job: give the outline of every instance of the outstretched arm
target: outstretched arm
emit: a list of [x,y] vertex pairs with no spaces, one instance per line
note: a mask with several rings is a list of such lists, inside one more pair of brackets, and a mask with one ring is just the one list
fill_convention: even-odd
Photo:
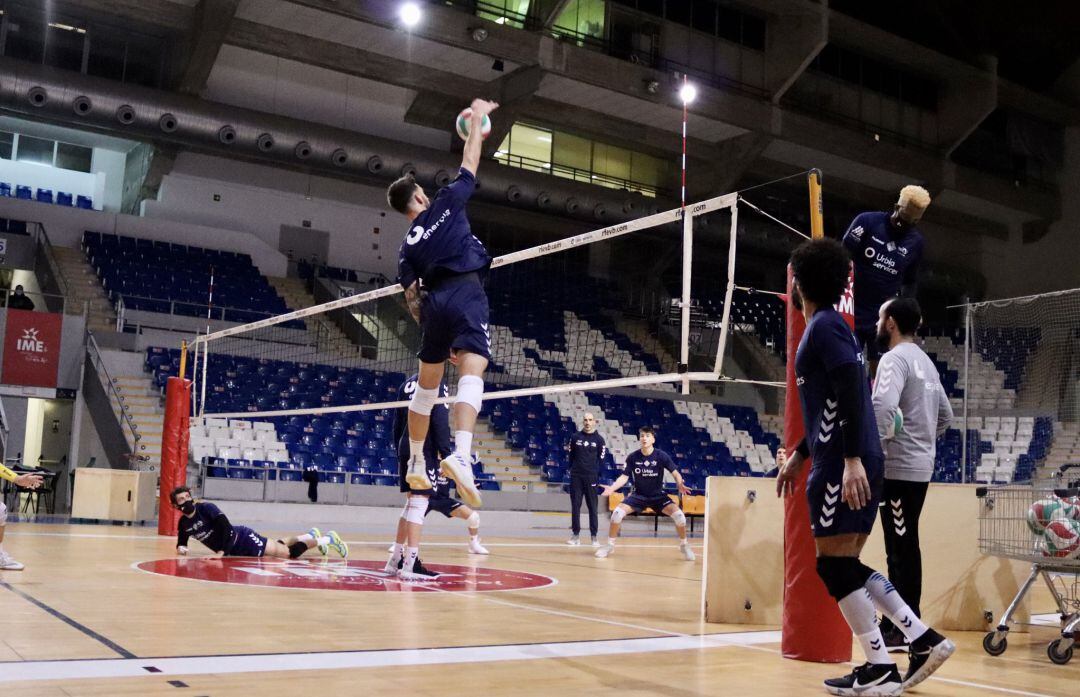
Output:
[[603,496],[609,496],[624,486],[629,480],[628,475],[622,474],[611,484],[604,488],[600,495]]
[[465,143],[461,167],[476,175],[480,159],[483,140],[482,129],[483,117],[498,108],[498,103],[481,99],[474,99],[471,105],[472,114],[468,137]]

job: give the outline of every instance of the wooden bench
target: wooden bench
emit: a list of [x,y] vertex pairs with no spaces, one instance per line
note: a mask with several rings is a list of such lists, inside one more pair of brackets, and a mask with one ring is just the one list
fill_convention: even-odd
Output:
[[[679,496],[674,494],[668,494],[668,497],[680,507],[689,522],[689,530],[693,533],[695,519],[704,517],[706,508],[706,497],[702,495]],[[619,492],[615,492],[608,497],[608,507],[609,515],[625,499],[625,495]],[[659,517],[663,514],[650,508],[646,508],[640,513],[633,513],[629,515],[654,516],[654,532],[658,532]]]

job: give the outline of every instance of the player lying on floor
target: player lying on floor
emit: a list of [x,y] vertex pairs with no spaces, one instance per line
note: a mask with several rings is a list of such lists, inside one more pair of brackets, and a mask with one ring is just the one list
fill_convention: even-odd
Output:
[[188,486],[179,486],[170,493],[170,499],[174,507],[183,514],[178,524],[177,551],[182,556],[187,555],[189,538],[194,537],[218,556],[261,557],[266,556],[287,559],[296,559],[315,546],[325,556],[331,546],[344,559],[348,554],[348,546],[335,531],[330,531],[326,537],[315,527],[306,533],[282,540],[272,540],[243,525],[234,526],[215,504],[195,501]]

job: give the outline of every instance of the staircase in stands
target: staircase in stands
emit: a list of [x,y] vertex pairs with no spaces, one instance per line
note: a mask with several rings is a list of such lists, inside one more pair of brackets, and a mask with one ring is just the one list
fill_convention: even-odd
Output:
[[69,302],[77,305],[79,310],[86,305],[89,309],[87,328],[95,333],[115,331],[117,318],[106,293],[92,267],[81,250],[67,247],[55,246],[53,250],[62,275],[67,285],[69,294]]

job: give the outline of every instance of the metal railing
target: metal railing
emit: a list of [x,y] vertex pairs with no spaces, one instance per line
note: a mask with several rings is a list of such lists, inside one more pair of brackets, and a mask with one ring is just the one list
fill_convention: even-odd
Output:
[[162,329],[177,329],[190,330],[192,322],[206,321],[229,322],[237,324],[243,324],[275,316],[273,313],[268,313],[243,308],[147,297],[113,292],[109,294],[117,317],[117,331],[123,331],[129,320],[128,312],[145,312],[187,319],[182,327],[173,322],[163,322],[151,319],[131,320],[137,331],[139,327]]
[[138,426],[131,417],[122,388],[110,374],[105,363],[103,356],[92,331],[87,331],[87,354],[91,364],[94,368],[98,378],[110,399],[114,399],[119,409],[121,426],[137,459],[143,459],[142,451],[145,446],[140,445],[141,437],[138,431]]
[[44,224],[40,223],[34,223],[39,233],[37,237],[38,249],[42,252],[51,275],[59,291],[58,295],[68,298],[71,294],[54,253],[52,244]]
[[673,195],[673,191],[653,185],[604,174],[598,174],[593,171],[544,161],[510,153],[503,152],[495,155],[495,159],[504,165],[552,175],[558,177],[601,186],[606,188],[623,190],[640,193],[646,196],[654,198],[659,194],[668,195]]

